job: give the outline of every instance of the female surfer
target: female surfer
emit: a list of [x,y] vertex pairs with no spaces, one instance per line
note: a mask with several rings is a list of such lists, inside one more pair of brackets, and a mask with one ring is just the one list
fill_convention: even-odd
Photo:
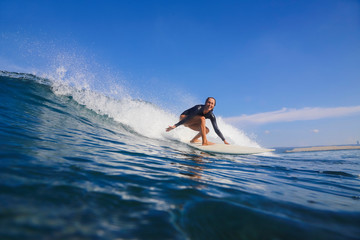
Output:
[[216,104],[216,100],[212,97],[208,97],[205,102],[205,105],[196,105],[193,107],[184,111],[180,116],[180,121],[173,126],[169,126],[166,130],[168,132],[183,124],[191,129],[195,131],[199,131],[199,133],[189,142],[194,143],[199,142],[199,138],[202,137],[202,145],[210,145],[215,144],[208,141],[206,136],[209,132],[209,130],[206,126],[206,119],[210,119],[214,129],[216,133],[222,140],[225,144],[229,144],[225,139],[223,135],[219,129],[217,125],[216,119],[214,113],[213,115],[213,110]]

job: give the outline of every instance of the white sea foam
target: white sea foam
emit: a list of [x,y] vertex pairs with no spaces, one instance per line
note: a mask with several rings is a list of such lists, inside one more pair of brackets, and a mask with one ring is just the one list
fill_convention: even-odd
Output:
[[[74,100],[101,115],[106,115],[123,124],[129,127],[134,131],[146,137],[160,139],[172,139],[187,142],[197,133],[182,126],[170,132],[164,132],[167,127],[174,124],[179,121],[179,114],[187,107],[192,107],[187,99],[194,101],[194,97],[189,96],[179,104],[178,97],[176,103],[173,103],[179,107],[169,107],[166,109],[162,106],[169,106],[168,102],[165,103],[159,102],[159,98],[148,99],[144,99],[138,91],[138,89],[134,90],[124,79],[124,77],[97,63],[94,59],[90,58],[80,57],[75,54],[60,53],[52,58],[51,65],[45,74],[40,75],[51,80],[54,93],[58,95],[66,95],[71,96]],[[224,122],[222,118],[217,116],[218,125],[226,139],[232,144],[236,144],[245,146],[260,147],[257,143],[249,138],[244,132]],[[210,128],[209,140],[215,142],[222,142],[215,133],[209,121],[206,125]],[[152,95],[156,96],[157,92]]]
[[[129,95],[116,99],[99,92],[89,89],[89,85],[86,84],[81,88],[69,85],[69,83],[63,83],[58,81],[54,81],[53,88],[55,94],[72,96],[74,100],[101,115],[106,115],[123,124],[129,127],[133,130],[142,135],[150,138],[163,139],[172,139],[187,142],[197,133],[182,126],[170,132],[165,132],[166,127],[174,124],[179,121],[178,116],[179,113],[171,113],[151,103],[140,100],[132,99]],[[238,129],[224,122],[221,117],[217,117],[218,125],[224,135],[230,143],[240,145],[258,147],[259,145],[254,141],[247,137],[245,133]],[[221,141],[213,130],[210,122],[207,123],[210,129],[209,140],[217,142]]]

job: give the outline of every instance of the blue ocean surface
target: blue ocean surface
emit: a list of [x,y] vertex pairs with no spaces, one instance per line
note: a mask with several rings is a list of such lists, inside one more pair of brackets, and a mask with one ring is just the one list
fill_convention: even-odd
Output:
[[[76,86],[33,75],[0,71],[0,239],[207,239],[315,239],[360,239],[360,150],[295,153],[278,152],[260,155],[238,155],[206,154],[190,147],[184,140],[195,134],[182,127],[170,133],[165,133],[165,128],[177,121],[177,116],[152,103],[127,97],[118,98],[84,87],[80,88]],[[220,121],[220,127],[233,143],[251,146],[257,145],[232,127]]]

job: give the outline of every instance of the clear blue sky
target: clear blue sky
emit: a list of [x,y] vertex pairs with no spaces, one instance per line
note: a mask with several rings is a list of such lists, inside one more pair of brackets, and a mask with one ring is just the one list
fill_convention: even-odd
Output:
[[192,103],[202,102],[208,95],[218,98],[215,113],[247,133],[256,135],[259,142],[268,146],[294,146],[356,143],[360,136],[360,1],[350,0],[273,1],[268,0],[208,1],[74,1],[0,0],[0,69],[10,71],[35,68],[46,63],[39,61],[49,48],[66,49],[86,58],[90,56],[106,68],[121,72],[122,78],[134,87],[166,101],[173,94],[190,98]]

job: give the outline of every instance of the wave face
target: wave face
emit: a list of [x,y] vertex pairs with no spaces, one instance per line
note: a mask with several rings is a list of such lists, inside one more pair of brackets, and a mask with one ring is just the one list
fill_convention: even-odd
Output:
[[[0,239],[358,239],[360,217],[360,167],[359,162],[360,150],[316,153],[305,153],[247,156],[206,155],[189,147],[186,143],[195,133],[182,127],[166,134],[164,130],[169,125],[178,121],[177,115],[153,103],[132,97],[123,87],[101,88],[82,80],[66,81],[66,69],[58,68],[55,76],[40,76],[0,71],[0,227]],[[256,142],[247,137],[242,131],[227,124],[219,118],[220,128],[229,141],[248,146],[259,146]],[[217,139],[212,132],[210,138]]]

